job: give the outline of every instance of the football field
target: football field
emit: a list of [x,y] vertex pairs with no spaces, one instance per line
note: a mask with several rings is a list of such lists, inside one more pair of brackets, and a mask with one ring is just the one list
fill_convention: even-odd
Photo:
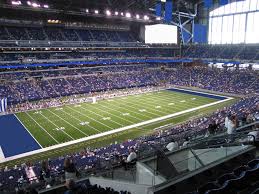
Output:
[[16,116],[37,142],[42,148],[51,146],[88,137],[93,137],[98,134],[104,134],[107,132],[119,131],[133,128],[140,128],[144,125],[157,121],[183,114],[203,106],[209,105],[212,103],[222,101],[221,99],[200,95],[186,93],[166,90],[161,91],[128,96],[98,101],[96,104],[88,103],[84,103],[73,105],[67,105],[60,107],[50,108],[34,111],[30,111],[16,114]]

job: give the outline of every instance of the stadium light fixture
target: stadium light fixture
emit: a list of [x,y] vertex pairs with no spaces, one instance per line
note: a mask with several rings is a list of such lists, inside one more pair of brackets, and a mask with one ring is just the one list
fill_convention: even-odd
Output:
[[11,4],[14,5],[21,5],[22,4],[21,1],[11,1]]
[[85,12],[88,13],[89,13],[89,9],[85,9]]
[[149,18],[146,14],[144,17],[144,20],[149,20]]
[[111,12],[108,10],[106,10],[106,14],[107,16],[111,16]]
[[27,1],[27,5],[31,6],[32,3],[29,1]]
[[97,10],[94,11],[95,14],[99,14],[99,11]]
[[117,11],[115,11],[115,15],[118,16],[119,14],[119,12]]
[[136,19],[140,19],[140,15],[138,14],[136,14]]
[[161,20],[161,17],[156,17],[156,20],[159,21]]
[[41,5],[34,2],[30,5],[35,8],[41,7],[39,6]]
[[124,14],[125,13],[121,12],[121,16],[124,16]]
[[49,8],[50,7],[46,4],[42,6],[45,8]]
[[131,15],[128,11],[125,16],[128,18],[131,18]]

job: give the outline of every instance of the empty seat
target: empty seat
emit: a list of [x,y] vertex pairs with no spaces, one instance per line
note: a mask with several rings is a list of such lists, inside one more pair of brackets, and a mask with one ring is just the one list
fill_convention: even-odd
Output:
[[236,178],[236,175],[233,173],[227,173],[229,174],[225,174],[220,177],[217,179],[217,183],[220,185],[222,185],[228,180]]
[[198,187],[198,192],[199,194],[203,194],[207,192],[206,191],[213,189],[216,189],[220,187],[214,182],[208,182],[210,183],[205,183],[207,184],[203,185],[199,188]]
[[248,166],[241,166],[235,169],[234,170],[233,172],[235,176],[239,177],[241,174],[241,173],[250,169]]

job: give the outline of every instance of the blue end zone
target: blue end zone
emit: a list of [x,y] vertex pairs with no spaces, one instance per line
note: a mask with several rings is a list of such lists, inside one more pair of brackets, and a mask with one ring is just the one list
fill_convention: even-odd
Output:
[[36,150],[41,148],[40,146],[28,132],[14,115],[8,115],[4,116],[0,116],[0,145],[2,149],[5,156],[6,157],[14,156],[20,154],[31,151]]
[[222,100],[227,99],[226,97],[213,95],[213,94],[202,93],[193,91],[179,89],[171,88],[173,89],[168,89],[166,90],[177,92],[188,94],[199,96],[204,97],[211,98],[219,100]]

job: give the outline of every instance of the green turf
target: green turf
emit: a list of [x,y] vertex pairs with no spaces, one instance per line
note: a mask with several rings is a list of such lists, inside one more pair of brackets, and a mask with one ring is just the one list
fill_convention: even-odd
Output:
[[209,98],[165,90],[163,91],[124,97],[120,97],[108,100],[100,100],[97,104],[85,103],[74,105],[68,105],[56,108],[51,108],[34,111],[30,111],[16,114],[21,121],[42,146],[42,147],[46,147],[78,139],[96,134],[115,129],[131,125],[156,118],[171,114],[217,101],[219,100]]
[[[231,99],[233,100],[226,101],[219,104],[214,105],[184,114],[168,119],[153,123],[154,124],[145,125],[138,128],[134,128],[123,132],[117,133],[100,138],[95,139],[71,145],[45,152],[32,155],[33,156],[24,157],[0,164],[0,170],[6,166],[13,167],[13,166],[25,163],[29,161],[30,162],[38,161],[49,158],[54,158],[60,156],[65,155],[79,151],[87,147],[94,148],[110,145],[116,141],[119,143],[124,141],[128,139],[131,139],[154,132],[154,128],[168,124],[173,125],[186,122],[190,119],[212,114],[214,111],[230,105],[236,102],[239,99]],[[172,101],[174,96],[181,93],[170,92]],[[122,103],[121,108],[125,108]],[[44,138],[48,140],[48,136]],[[40,134],[42,131],[37,132]],[[105,102],[108,104],[110,102]],[[178,104],[175,102],[176,106]],[[23,115],[22,113],[18,115]],[[196,98],[196,96],[194,97],[191,98]],[[116,102],[113,104],[117,104]],[[26,119],[26,115],[25,117],[24,119]],[[114,105],[111,106],[114,107]]]

